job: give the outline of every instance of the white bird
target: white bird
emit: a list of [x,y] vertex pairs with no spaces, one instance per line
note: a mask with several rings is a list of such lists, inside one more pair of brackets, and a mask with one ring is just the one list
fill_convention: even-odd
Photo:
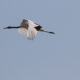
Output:
[[20,25],[16,27],[12,26],[5,27],[4,29],[14,29],[12,28],[17,29],[18,29],[19,33],[24,34],[26,34],[28,38],[28,39],[33,40],[36,36],[38,31],[42,32],[46,32],[52,34],[56,34],[54,32],[50,32],[46,31],[38,24],[37,24],[30,20],[23,19]]

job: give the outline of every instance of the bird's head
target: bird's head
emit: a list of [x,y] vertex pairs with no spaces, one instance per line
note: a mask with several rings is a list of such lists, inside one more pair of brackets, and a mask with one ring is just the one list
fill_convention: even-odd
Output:
[[2,29],[8,29],[13,27],[11,26],[9,26]]

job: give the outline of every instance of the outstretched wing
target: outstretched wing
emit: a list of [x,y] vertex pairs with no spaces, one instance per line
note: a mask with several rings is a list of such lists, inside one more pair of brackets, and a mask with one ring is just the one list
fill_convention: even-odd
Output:
[[35,38],[37,34],[37,30],[35,28],[31,27],[29,27],[27,33],[27,35],[28,39],[33,40]]
[[19,30],[18,28],[19,33],[23,34],[27,34],[28,39],[32,40],[36,37],[37,33],[37,29],[35,27],[39,25],[37,24],[36,24],[32,21],[31,20],[27,20],[23,19],[23,22],[22,20]]
[[27,34],[27,29],[25,28],[19,28],[18,31],[19,33],[24,35]]
[[23,19],[20,25],[20,28],[24,28],[28,29],[29,25],[28,24],[28,20],[24,19]]
[[24,19],[23,19],[19,27],[20,27],[18,30],[19,33],[22,34],[27,34],[28,26],[29,28],[28,24],[28,20]]
[[34,21],[28,20],[28,25],[29,25],[28,29],[27,34],[28,39],[32,40],[36,37],[37,33],[37,30],[34,28],[38,25],[33,22]]

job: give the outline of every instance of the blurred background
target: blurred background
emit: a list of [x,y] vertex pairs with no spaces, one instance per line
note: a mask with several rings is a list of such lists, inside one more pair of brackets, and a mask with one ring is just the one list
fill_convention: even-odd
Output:
[[[0,0],[0,80],[80,80],[80,1],[78,0]],[[14,30],[4,30],[3,28],[8,26],[9,25],[15,26],[20,25],[20,24],[23,19],[29,19],[41,25],[45,30],[52,31],[53,31],[57,34],[53,35],[46,33],[41,33],[39,32],[35,40],[28,40],[26,34],[25,36],[21,35],[19,35],[17,30],[13,29]]]

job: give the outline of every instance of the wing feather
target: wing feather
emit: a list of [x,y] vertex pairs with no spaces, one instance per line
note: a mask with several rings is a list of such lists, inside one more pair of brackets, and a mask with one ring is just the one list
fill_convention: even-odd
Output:
[[27,29],[25,28],[19,28],[18,31],[19,33],[24,35],[27,34]]
[[34,28],[29,27],[27,33],[27,35],[28,39],[32,40],[36,37],[37,33],[36,29]]

